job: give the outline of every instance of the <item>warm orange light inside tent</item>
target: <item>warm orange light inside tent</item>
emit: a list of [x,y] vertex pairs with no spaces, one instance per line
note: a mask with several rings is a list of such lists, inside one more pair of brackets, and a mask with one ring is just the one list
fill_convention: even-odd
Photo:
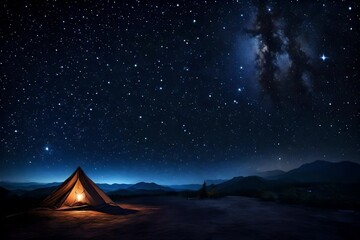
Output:
[[83,193],[76,193],[76,198],[77,202],[81,202],[85,197],[85,194]]

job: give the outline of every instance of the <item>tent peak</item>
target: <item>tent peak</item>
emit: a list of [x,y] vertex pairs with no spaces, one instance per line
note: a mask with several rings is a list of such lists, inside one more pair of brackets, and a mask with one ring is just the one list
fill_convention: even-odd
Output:
[[74,173],[80,174],[82,174],[80,173],[85,174],[83,170],[80,166],[78,166],[75,171]]

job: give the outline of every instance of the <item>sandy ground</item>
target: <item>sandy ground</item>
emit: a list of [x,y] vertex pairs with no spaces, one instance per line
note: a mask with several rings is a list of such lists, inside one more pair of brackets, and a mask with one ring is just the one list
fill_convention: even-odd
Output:
[[284,205],[271,202],[265,202],[250,198],[240,197],[230,197],[214,200],[202,200],[173,197],[152,197],[127,200],[119,205],[124,208],[138,211],[127,215],[113,215],[86,210],[68,211],[35,210],[27,213],[8,217],[1,224],[5,238],[1,237],[2,239],[122,239],[227,239],[360,239],[360,212],[309,208],[300,206]]

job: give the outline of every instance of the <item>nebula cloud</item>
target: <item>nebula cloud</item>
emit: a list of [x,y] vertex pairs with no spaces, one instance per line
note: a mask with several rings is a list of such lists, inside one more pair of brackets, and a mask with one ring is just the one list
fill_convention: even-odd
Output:
[[311,89],[311,77],[312,69],[309,56],[302,50],[300,31],[303,21],[302,17],[295,13],[286,9],[282,9],[279,4],[270,6],[263,0],[256,1],[257,14],[252,29],[246,29],[247,34],[254,38],[258,39],[257,61],[258,79],[261,91],[265,96],[269,96],[274,105],[282,105],[289,102],[293,102],[305,104],[309,100]]

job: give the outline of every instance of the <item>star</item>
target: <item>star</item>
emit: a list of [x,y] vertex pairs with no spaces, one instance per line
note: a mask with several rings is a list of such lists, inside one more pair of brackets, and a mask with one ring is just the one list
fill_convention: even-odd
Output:
[[320,58],[323,62],[324,61],[329,58],[326,56],[325,56],[324,52]]
[[45,151],[49,151],[49,147],[46,146],[45,149]]

